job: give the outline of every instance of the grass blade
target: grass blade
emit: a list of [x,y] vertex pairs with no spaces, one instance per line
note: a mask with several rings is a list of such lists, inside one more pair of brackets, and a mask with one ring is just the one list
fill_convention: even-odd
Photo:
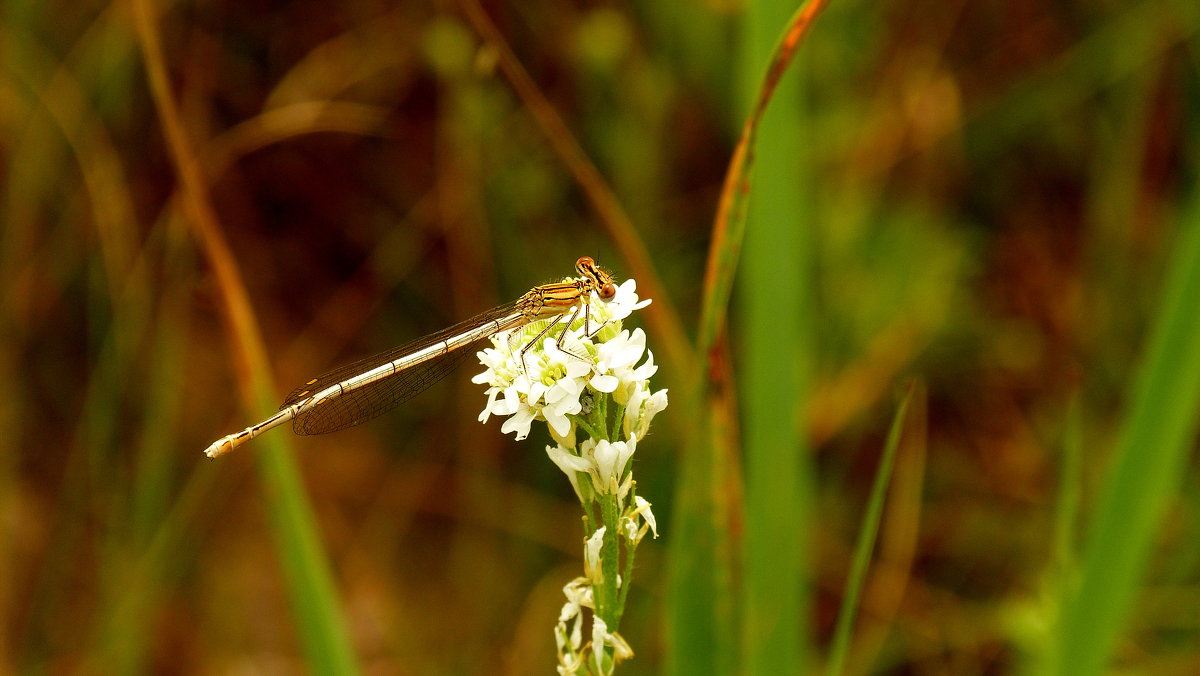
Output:
[[[696,425],[687,442],[688,453],[682,454],[682,474],[674,500],[668,575],[669,590],[666,610],[669,642],[666,673],[674,674],[737,673],[738,643],[738,608],[734,572],[737,560],[736,525],[744,520],[740,516],[742,478],[738,458],[737,394],[728,360],[723,358],[711,368],[702,399],[694,395],[689,409],[710,411],[703,423]],[[726,356],[724,344],[713,351]]]
[[[761,516],[757,510],[743,518],[735,513],[741,503],[741,474],[736,462],[737,397],[733,390],[725,339],[726,313],[745,234],[755,143],[761,121],[806,32],[827,2],[815,0],[795,11],[766,61],[767,68],[729,164],[714,222],[703,294],[697,353],[707,360],[709,379],[693,390],[696,410],[706,409],[708,424],[697,427],[686,445],[693,451],[684,454],[673,522],[668,615],[670,641],[667,672],[683,674],[736,672],[737,601],[734,572],[736,551],[731,525]],[[772,394],[775,385],[761,379],[755,389],[761,396],[759,449],[784,448],[785,459],[794,470],[801,454],[792,419],[797,406],[795,381]],[[798,227],[773,228],[754,253],[759,273],[774,278],[767,282],[748,280],[746,286],[770,295],[772,289],[786,289],[788,297],[799,292],[804,274],[791,258],[782,268],[768,258],[791,250],[803,262],[805,254],[771,239],[771,234],[782,234],[786,240],[799,234]],[[789,477],[776,488],[760,491],[760,509],[783,508],[777,515],[784,521],[798,517],[792,501],[806,498],[795,493],[797,473],[782,467],[770,472],[770,459],[763,457],[758,464],[761,480]],[[755,585],[765,600],[783,598],[773,586],[771,567],[777,563],[760,559],[758,544],[766,545],[762,553],[780,553],[765,530],[754,533]],[[775,363],[762,363],[756,374],[769,380],[775,375],[794,374],[791,368],[777,369]],[[788,579],[799,580],[803,573],[794,569],[798,557],[785,555]],[[798,623],[802,610],[797,583],[794,605],[789,607],[786,615]],[[783,523],[788,541],[796,542],[797,522]],[[768,659],[770,646],[755,639],[756,654]],[[760,312],[757,321],[767,322],[779,318]],[[759,525],[779,525],[768,513]],[[758,345],[779,354],[782,345]],[[769,428],[781,425],[785,430],[782,438]],[[798,310],[790,308],[787,316],[799,320]],[[788,646],[794,646],[794,636],[787,636]],[[780,271],[786,271],[792,276],[779,278]],[[792,655],[793,647],[779,654]],[[776,498],[789,504],[775,504]]]
[[[744,538],[742,543],[743,667],[748,673],[801,674],[810,660],[808,582],[811,574],[813,479],[812,458],[796,414],[805,408],[815,356],[813,269],[814,174],[806,153],[811,117],[804,102],[804,81],[795,73],[788,79],[782,77],[788,61],[779,61],[784,54],[794,53],[800,31],[796,24],[821,4],[813,1],[796,13],[792,2],[762,1],[749,6],[744,57],[748,72],[758,73],[765,64],[768,73],[761,89],[747,97],[750,106],[761,106],[774,89],[774,106],[757,112],[759,146],[747,146],[758,155],[753,171],[754,190],[732,209],[745,215],[745,250],[739,294],[742,305],[742,352],[745,461]],[[788,30],[777,43],[776,32],[781,24]]]
[[1169,270],[1162,304],[1132,394],[1131,406],[1118,441],[1115,457],[1086,540],[1079,587],[1066,590],[1060,629],[1050,673],[1086,676],[1103,672],[1110,659],[1118,635],[1129,614],[1156,533],[1170,500],[1178,493],[1190,445],[1200,421],[1200,341],[1196,341],[1196,319],[1200,314],[1200,202],[1194,197]]
[[913,390],[911,382],[895,413],[872,488],[857,540],[833,637],[831,653],[827,673],[832,676],[842,673],[859,600],[877,536],[896,455]]
[[810,0],[793,14],[769,58],[767,70],[733,152],[720,195],[706,269],[698,341],[700,355],[715,343],[717,335],[723,329],[734,277],[745,232],[747,198],[750,192],[758,128],[774,96],[783,75],[787,70],[810,27],[829,0]]
[[357,670],[349,638],[341,619],[336,588],[321,543],[319,533],[300,475],[280,434],[263,439],[264,447],[255,453],[265,494],[274,497],[265,501],[285,573],[290,601],[297,625],[298,637],[306,653],[309,667],[315,674],[355,674]]
[[[177,104],[173,100],[154,9],[149,0],[134,0],[132,10],[148,80],[179,181],[184,212],[213,268],[232,330],[232,341],[240,358],[243,399],[250,414],[274,410],[274,397],[262,339],[238,269],[220,230],[196,152],[192,146]],[[321,548],[319,535],[297,470],[287,450],[286,436],[274,435],[265,440],[257,456],[264,489],[264,499],[277,540],[301,644],[306,653],[310,668],[317,674],[351,674],[357,672],[348,636],[341,619],[332,577]]]
[[1062,466],[1060,470],[1059,495],[1057,500],[1053,563],[1055,574],[1062,583],[1068,580],[1076,571],[1076,558],[1077,547],[1076,534],[1081,501],[1083,469],[1083,410],[1080,393],[1076,392],[1072,396],[1067,407],[1064,434]]

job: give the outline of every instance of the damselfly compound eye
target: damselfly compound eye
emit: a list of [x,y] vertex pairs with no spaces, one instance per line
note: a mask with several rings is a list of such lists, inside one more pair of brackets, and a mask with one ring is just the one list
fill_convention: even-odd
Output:
[[600,297],[605,300],[613,298],[616,294],[616,288],[615,284],[608,282],[601,287],[598,292]]

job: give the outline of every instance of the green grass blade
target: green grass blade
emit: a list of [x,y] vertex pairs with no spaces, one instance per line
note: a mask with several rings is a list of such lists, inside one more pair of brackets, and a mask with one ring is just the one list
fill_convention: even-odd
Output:
[[[346,675],[359,673],[341,612],[336,587],[320,538],[320,533],[301,477],[293,458],[288,437],[284,434],[267,434],[258,441],[260,448],[248,449],[255,454],[265,507],[281,561],[297,635],[311,672],[320,675]],[[271,412],[276,395],[268,384],[270,380],[264,366],[253,366],[251,377],[259,412]]]
[[[796,674],[809,661],[807,584],[810,573],[812,480],[811,456],[796,420],[806,396],[815,347],[811,320],[814,303],[812,289],[813,229],[812,174],[805,156],[807,120],[799,73],[793,72],[779,83],[774,102],[759,124],[753,192],[749,196],[740,293],[742,304],[742,351],[745,476],[743,563],[742,570],[744,671],[755,674]],[[757,83],[757,73],[770,64],[779,26],[788,26],[794,3],[771,1],[753,3],[748,10],[745,53],[748,81]]]
[[126,569],[109,572],[115,592],[106,602],[95,640],[97,656],[101,654],[105,673],[122,674],[139,674],[148,672],[149,650],[153,645],[155,609],[160,602],[163,589],[175,584],[187,573],[194,552],[193,543],[205,534],[202,513],[221,492],[221,476],[216,463],[201,463],[175,495],[169,507],[159,514],[159,519],[152,532],[147,532],[144,544]]
[[314,674],[353,674],[358,672],[350,642],[342,618],[332,574],[320,542],[319,532],[298,471],[282,437],[269,435],[262,440],[262,448],[256,450],[260,477],[263,482],[266,506],[287,582],[287,588],[300,642],[305,653],[309,667]]
[[[737,461],[737,399],[727,358],[725,321],[734,275],[742,255],[758,129],[805,35],[827,2],[815,0],[794,11],[787,23],[763,21],[760,28],[774,36],[781,25],[785,29],[773,46],[762,38],[752,60],[755,77],[767,66],[728,167],[715,219],[705,278],[697,351],[705,357],[710,378],[694,391],[692,410],[707,409],[706,424],[698,426],[688,444],[692,451],[684,456],[671,531],[670,584],[668,608],[668,674],[728,673],[736,671],[738,635],[738,602],[734,572],[738,547],[733,538],[734,522],[745,522],[738,511],[741,477]],[[756,372],[769,379],[780,374],[787,383],[773,398],[769,381],[760,382],[756,389],[763,403],[757,437],[759,449],[783,449],[784,463],[794,469],[803,453],[793,421],[799,397],[792,367],[809,357],[803,349],[791,353],[783,349],[786,368],[777,370],[763,362]],[[777,283],[786,289],[780,302],[799,294],[807,268],[796,268],[797,259],[771,260],[786,253],[789,238],[799,238],[804,224],[794,219],[785,224],[762,224],[770,230],[753,247],[758,277],[745,283],[763,299]],[[758,492],[757,509],[785,508],[757,525],[792,527],[785,535],[799,546],[795,528],[802,522],[792,502],[804,503],[807,493],[784,480],[779,487]],[[780,562],[760,559],[759,554],[773,552],[766,529],[754,533],[755,597],[766,600],[775,595],[770,567]],[[792,629],[798,632],[803,609],[798,588],[804,572],[796,569],[797,556],[784,555],[784,575],[795,583],[796,603],[788,607],[787,617],[798,622]],[[794,197],[794,172],[777,173],[769,162],[763,173],[776,179],[784,200]],[[794,150],[790,156],[774,160],[784,166],[802,156]],[[767,655],[766,645],[755,637],[756,654]],[[801,322],[800,309],[793,307],[785,314]],[[776,478],[801,476],[784,468]],[[772,479],[765,464],[758,479]],[[808,254],[796,248],[795,254],[803,264]],[[797,652],[789,635],[787,655]],[[771,611],[756,606],[762,620]],[[781,134],[798,131],[784,123]],[[769,321],[768,313],[758,313],[758,320]],[[776,495],[787,505],[771,504]],[[782,343],[768,346],[779,354]],[[784,628],[776,634],[781,639],[790,629]],[[770,200],[764,213],[772,214]]]
[[1057,499],[1053,566],[1055,574],[1064,584],[1076,570],[1076,534],[1082,495],[1083,463],[1083,411],[1079,393],[1074,393],[1068,405],[1065,423],[1062,466],[1060,470],[1059,495]]
[[882,517],[887,491],[891,481],[893,467],[913,389],[910,383],[894,416],[860,529],[833,637],[831,653],[827,673],[834,676],[843,672],[846,655],[858,605]]
[[690,410],[705,410],[709,412],[689,438],[689,452],[683,457],[680,484],[674,502],[674,515],[670,531],[669,596],[667,607],[669,646],[666,673],[675,674],[736,673],[738,652],[736,584],[734,578],[737,557],[733,531],[741,479],[736,458],[738,454],[737,425],[733,415],[737,408],[727,362],[722,362],[705,389],[703,398],[694,395]]
[[1115,459],[1109,473],[1086,541],[1079,588],[1067,590],[1051,673],[1085,676],[1102,673],[1111,657],[1116,639],[1127,619],[1158,528],[1170,500],[1177,494],[1190,445],[1200,421],[1200,343],[1195,332],[1200,311],[1200,204],[1194,197],[1168,273],[1164,297],[1132,394],[1131,406],[1118,442]]

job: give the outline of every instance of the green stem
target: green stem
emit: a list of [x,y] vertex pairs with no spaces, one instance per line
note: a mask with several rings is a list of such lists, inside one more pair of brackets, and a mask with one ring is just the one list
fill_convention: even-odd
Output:
[[608,395],[603,393],[598,393],[594,396],[593,417],[596,425],[601,431],[603,435],[596,438],[611,441],[608,428],[607,419],[607,407]]
[[622,581],[614,614],[618,621],[622,617],[628,591],[631,585],[632,573],[636,548],[637,544],[629,543],[626,548],[624,565],[622,573]]
[[573,414],[569,414],[568,417],[587,433],[589,437],[596,439],[605,438],[599,434],[593,426],[593,421],[578,415]]
[[[625,603],[632,578],[632,573],[637,544],[639,544],[635,541],[630,541],[625,548],[625,559],[622,574],[622,583],[619,592],[616,615],[618,618],[622,617]],[[636,502],[636,482],[633,482],[625,503],[631,510]]]
[[606,529],[603,538],[601,552],[601,564],[603,595],[605,601],[604,608],[600,610],[598,602],[597,612],[607,625],[610,631],[615,631],[620,618],[619,606],[608,602],[618,599],[617,579],[620,564],[619,557],[619,517],[616,495],[606,494],[600,497],[601,508]]
[[576,472],[576,480],[580,487],[581,501],[585,514],[584,523],[584,533],[585,537],[589,535],[599,528],[594,509],[595,494],[592,488],[592,480],[590,475],[585,472]]
[[618,403],[614,410],[612,429],[613,436],[620,438],[623,426],[623,418],[626,406]]

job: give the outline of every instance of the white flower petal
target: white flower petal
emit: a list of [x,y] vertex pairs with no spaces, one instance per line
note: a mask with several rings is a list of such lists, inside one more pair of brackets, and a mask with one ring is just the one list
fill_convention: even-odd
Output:
[[568,449],[574,449],[576,446],[575,432],[577,427],[572,420],[571,428],[563,435],[558,435],[553,428],[549,428],[550,435],[557,444]]
[[546,451],[551,460],[569,477],[573,479],[576,472],[586,472],[591,468],[591,464],[587,459],[577,456],[561,446],[547,446]]
[[573,359],[566,364],[568,378],[576,379],[588,375],[592,370],[593,366],[590,361],[584,361],[580,359]]
[[641,387],[635,387],[629,396],[624,413],[623,420],[623,429],[626,434],[636,434],[644,436],[646,431],[640,428],[640,424],[643,417],[643,404],[649,399],[649,395],[646,389]]
[[636,438],[631,438],[630,442],[609,442],[605,440],[600,440],[592,447],[585,446],[582,453],[583,457],[591,457],[594,463],[595,471],[595,479],[594,483],[597,491],[603,493],[615,493],[618,489],[625,466],[635,449],[636,443]]
[[600,674],[604,673],[603,662],[604,650],[607,634],[607,626],[604,620],[598,616],[593,616],[592,648],[596,668],[596,672]]
[[627,442],[616,442],[612,445],[617,448],[617,458],[614,470],[614,476],[619,480],[624,473],[626,466],[636,449],[637,436],[633,434]]
[[651,398],[647,405],[647,410],[655,414],[665,409],[668,404],[667,389],[662,389],[655,393]]
[[611,375],[596,375],[588,382],[591,387],[599,392],[610,393],[614,392],[620,383],[619,379]]
[[520,406],[520,396],[517,386],[513,385],[505,388],[503,402],[497,402],[493,407],[493,413],[500,415],[511,415],[519,410]]
[[636,290],[636,282],[632,279],[627,279],[617,287],[617,293],[606,304],[609,314],[610,320],[615,321],[623,320],[636,310],[646,306],[650,303],[649,299],[640,302]]
[[633,380],[646,380],[658,372],[658,367],[654,362],[652,352],[647,351],[647,360],[641,365],[634,369],[631,375]]
[[571,601],[565,603],[560,611],[559,622],[564,623],[575,617],[581,610],[579,605]]
[[529,435],[531,425],[535,415],[532,409],[527,406],[523,405],[514,414],[503,423],[501,429],[502,433],[516,432],[515,439],[519,441],[525,439]]
[[529,390],[526,393],[526,400],[529,405],[535,405],[542,401],[543,396],[547,389],[549,388],[540,381],[531,383]]
[[631,658],[634,654],[631,648],[625,640],[617,633],[615,632],[607,635],[610,643],[614,648],[614,662],[620,661]]
[[548,408],[556,415],[571,415],[580,413],[582,409],[582,404],[578,396],[571,398],[564,398]]
[[595,465],[602,483],[606,485],[616,476],[616,466],[623,450],[624,444],[620,442],[610,442],[601,439],[597,444],[594,450]]
[[488,400],[483,410],[478,417],[479,422],[486,423],[492,413],[492,409],[496,402],[496,398],[500,388],[492,387],[487,390]]
[[592,583],[597,584],[602,583],[602,578],[600,553],[603,542],[603,538],[606,531],[606,526],[602,526],[585,541],[585,572],[587,576]]
[[650,508],[652,504],[640,496],[635,496],[635,506],[636,504],[635,514],[639,514],[650,526],[655,538],[659,537],[658,536],[655,518]]
[[548,424],[552,429],[554,433],[560,436],[564,436],[570,430],[571,422],[565,415],[557,414],[553,409],[547,408],[543,408],[542,413]]

